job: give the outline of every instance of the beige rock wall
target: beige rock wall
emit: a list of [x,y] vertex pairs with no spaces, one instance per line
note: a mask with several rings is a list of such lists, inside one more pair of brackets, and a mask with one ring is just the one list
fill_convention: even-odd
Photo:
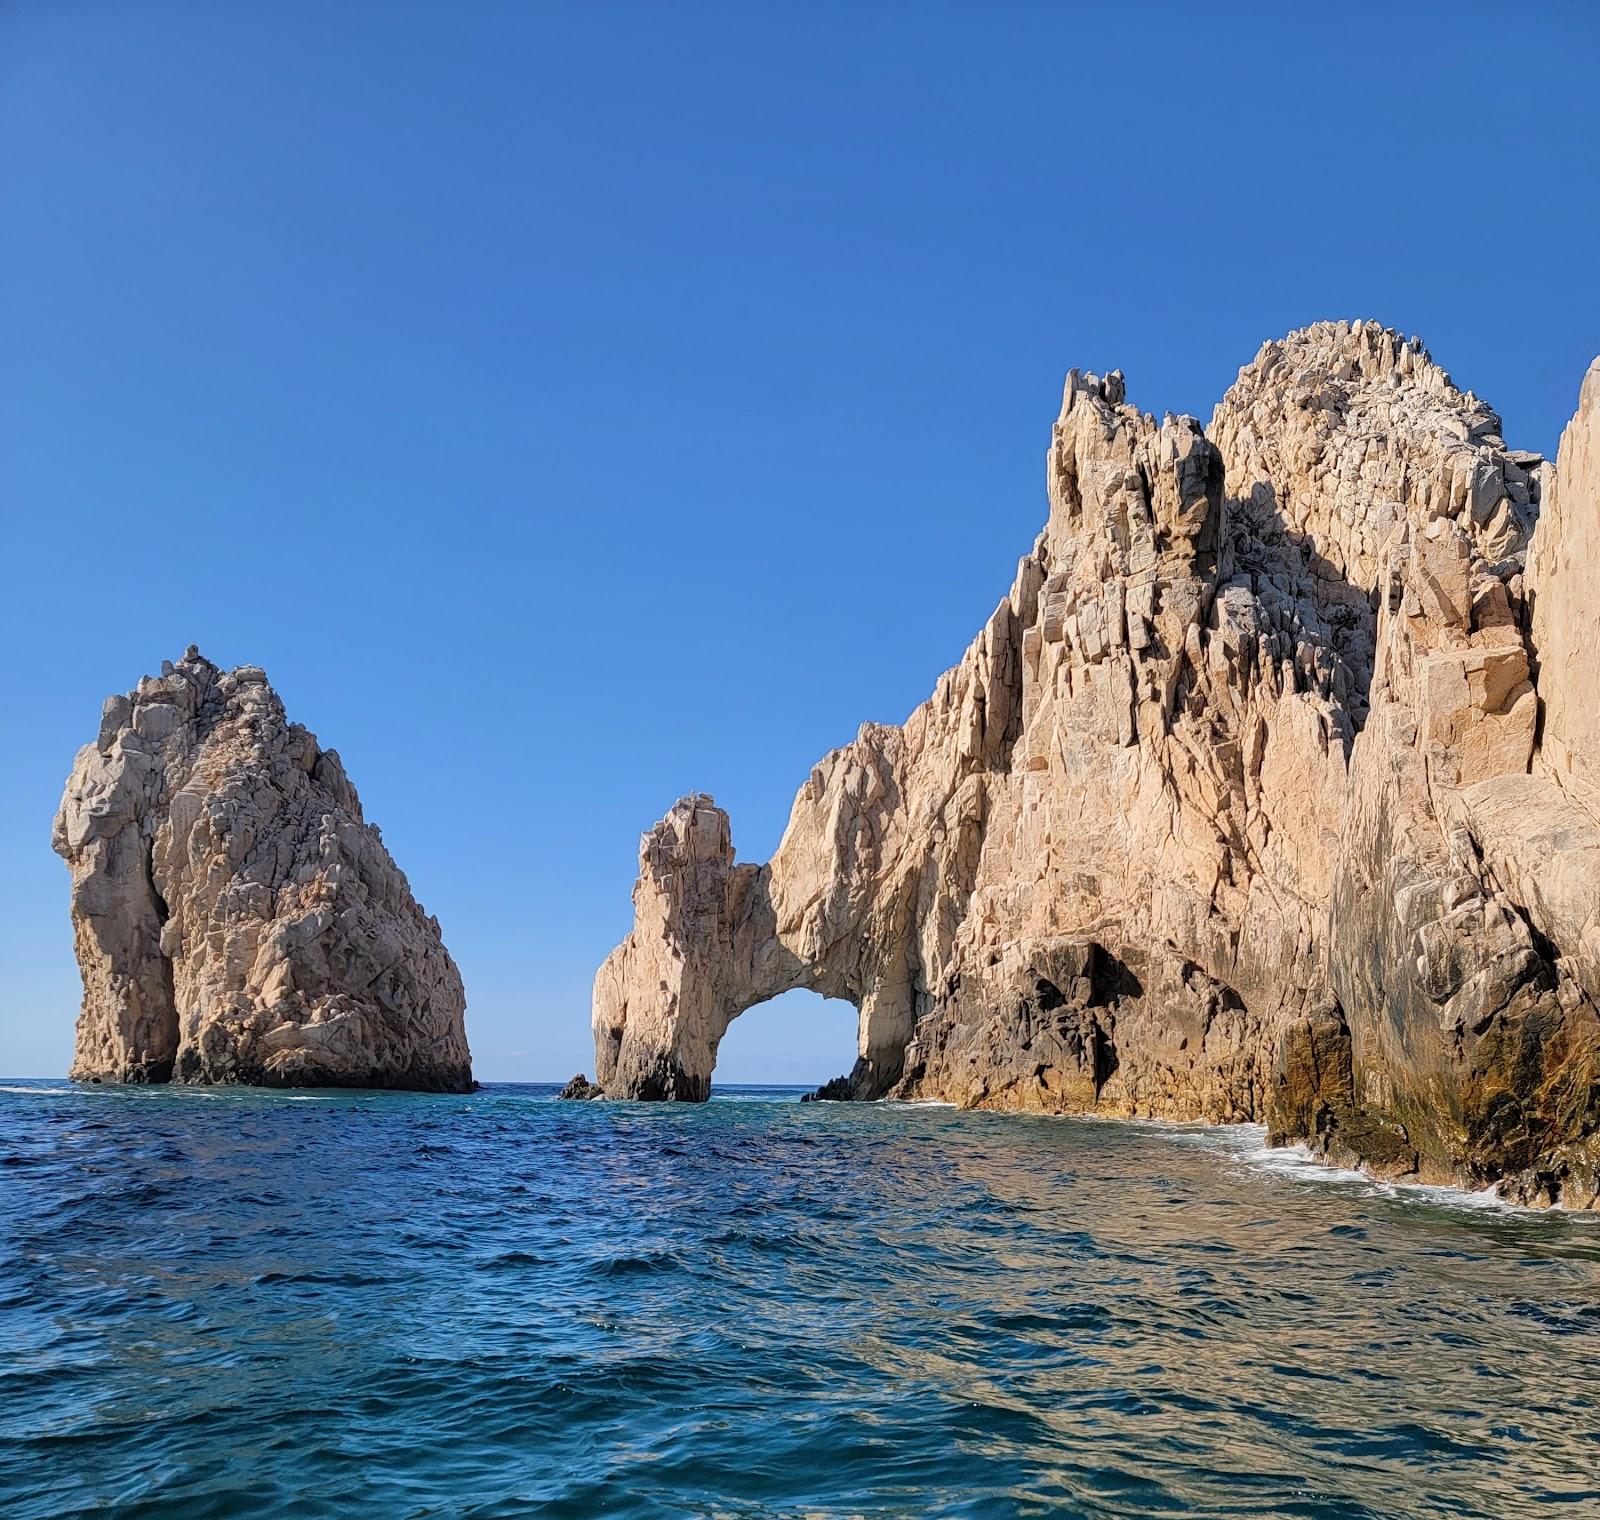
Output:
[[433,919],[425,916],[361,807],[336,755],[286,716],[261,670],[248,666],[224,673],[191,649],[181,661],[105,704],[99,737],[78,754],[55,821],[53,844],[72,872],[72,917],[84,992],[72,1077],[90,1081],[329,1085],[465,1090],[472,1086],[461,981]]
[[1552,494],[1553,505],[1535,538],[1528,573],[1534,643],[1538,651],[1544,720],[1541,762],[1553,779],[1584,797],[1591,809],[1600,806],[1600,596],[1595,593],[1600,571],[1600,362],[1598,358],[1583,380],[1579,408],[1562,438]]
[[[1571,570],[1600,514],[1588,400],[1563,449],[1558,506],[1541,525],[1529,596],[1523,571],[1544,473],[1537,457],[1507,449],[1490,408],[1457,389],[1417,343],[1374,324],[1322,324],[1265,346],[1220,403],[1210,425],[1145,416],[1126,403],[1122,377],[1069,376],[1047,461],[1050,519],[979,638],[901,728],[872,725],[820,764],[798,794],[784,840],[766,866],[736,865],[726,817],[705,797],[684,801],[644,840],[634,929],[598,974],[593,1017],[600,1079],[612,1096],[704,1098],[721,1036],[739,1011],[795,985],[850,999],[862,1011],[855,1095],[938,1096],[971,1106],[1271,1122],[1274,1133],[1393,1174],[1499,1181],[1521,1197],[1592,1197],[1596,1097],[1590,1088],[1597,895],[1586,815],[1561,793],[1523,808],[1511,800],[1551,767],[1536,745],[1540,698],[1569,778],[1599,757],[1593,703],[1551,696],[1562,679],[1584,692],[1600,640],[1569,635],[1600,602]],[[1554,880],[1535,861],[1553,849],[1564,863]]]

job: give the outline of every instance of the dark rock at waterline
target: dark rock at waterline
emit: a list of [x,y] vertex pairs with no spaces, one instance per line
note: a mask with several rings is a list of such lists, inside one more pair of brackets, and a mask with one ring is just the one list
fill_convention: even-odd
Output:
[[559,1099],[570,1100],[589,1100],[600,1099],[605,1096],[604,1089],[598,1084],[590,1082],[585,1074],[579,1073],[572,1078],[557,1095]]
[[840,1102],[853,1100],[854,1092],[850,1078],[846,1076],[839,1076],[822,1085],[816,1091],[802,1095],[801,1102],[836,1101]]

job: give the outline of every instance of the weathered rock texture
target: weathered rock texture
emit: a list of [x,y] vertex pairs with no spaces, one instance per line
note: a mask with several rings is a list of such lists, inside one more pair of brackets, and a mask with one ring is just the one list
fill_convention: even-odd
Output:
[[1506,447],[1494,412],[1456,387],[1414,339],[1361,322],[1318,325],[1265,346],[1224,397],[1211,422],[1145,416],[1125,402],[1122,376],[1070,375],[1048,455],[1049,522],[976,642],[902,727],[869,725],[811,773],[771,862],[736,865],[726,816],[703,795],[682,800],[643,840],[633,930],[597,974],[593,1012],[599,1080],[613,1097],[703,1099],[723,1032],[741,1011],[793,986],[851,1000],[861,1012],[853,1094],[939,1097],[969,1106],[1266,1123],[1274,1135],[1391,1175],[1490,1183],[1523,1200],[1593,1204],[1600,1183],[1600,589],[1600,367],[1590,373],[1541,519],[1541,460]]
[[84,991],[72,1077],[90,1081],[319,1085],[464,1090],[472,1086],[461,980],[433,919],[425,916],[361,807],[337,757],[304,728],[289,722],[261,670],[246,665],[225,674],[191,648],[180,662],[106,703],[98,739],[77,755],[54,826],[54,847],[72,869],[72,920]]

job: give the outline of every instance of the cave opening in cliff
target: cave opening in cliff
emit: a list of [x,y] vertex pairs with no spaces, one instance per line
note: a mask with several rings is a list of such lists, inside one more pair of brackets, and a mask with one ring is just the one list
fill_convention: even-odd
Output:
[[713,1091],[742,1086],[788,1086],[814,1089],[853,1069],[857,1054],[858,1010],[848,1001],[824,997],[804,988],[785,992],[745,1011],[733,1020],[718,1047],[712,1083]]

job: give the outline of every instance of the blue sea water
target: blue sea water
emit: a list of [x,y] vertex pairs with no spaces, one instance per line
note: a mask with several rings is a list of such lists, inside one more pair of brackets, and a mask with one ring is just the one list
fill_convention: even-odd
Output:
[[1260,1130],[1141,1126],[882,1105],[798,1105],[794,1090],[733,1090],[705,1107],[558,1103],[548,1087],[491,1086],[471,1097],[79,1086],[15,1081],[0,1089],[0,1512],[7,1520],[247,1517],[671,1517],[996,1516],[1510,1517],[1600,1515],[1600,1220],[1518,1212],[1437,1192],[1385,1188],[1263,1149]]

